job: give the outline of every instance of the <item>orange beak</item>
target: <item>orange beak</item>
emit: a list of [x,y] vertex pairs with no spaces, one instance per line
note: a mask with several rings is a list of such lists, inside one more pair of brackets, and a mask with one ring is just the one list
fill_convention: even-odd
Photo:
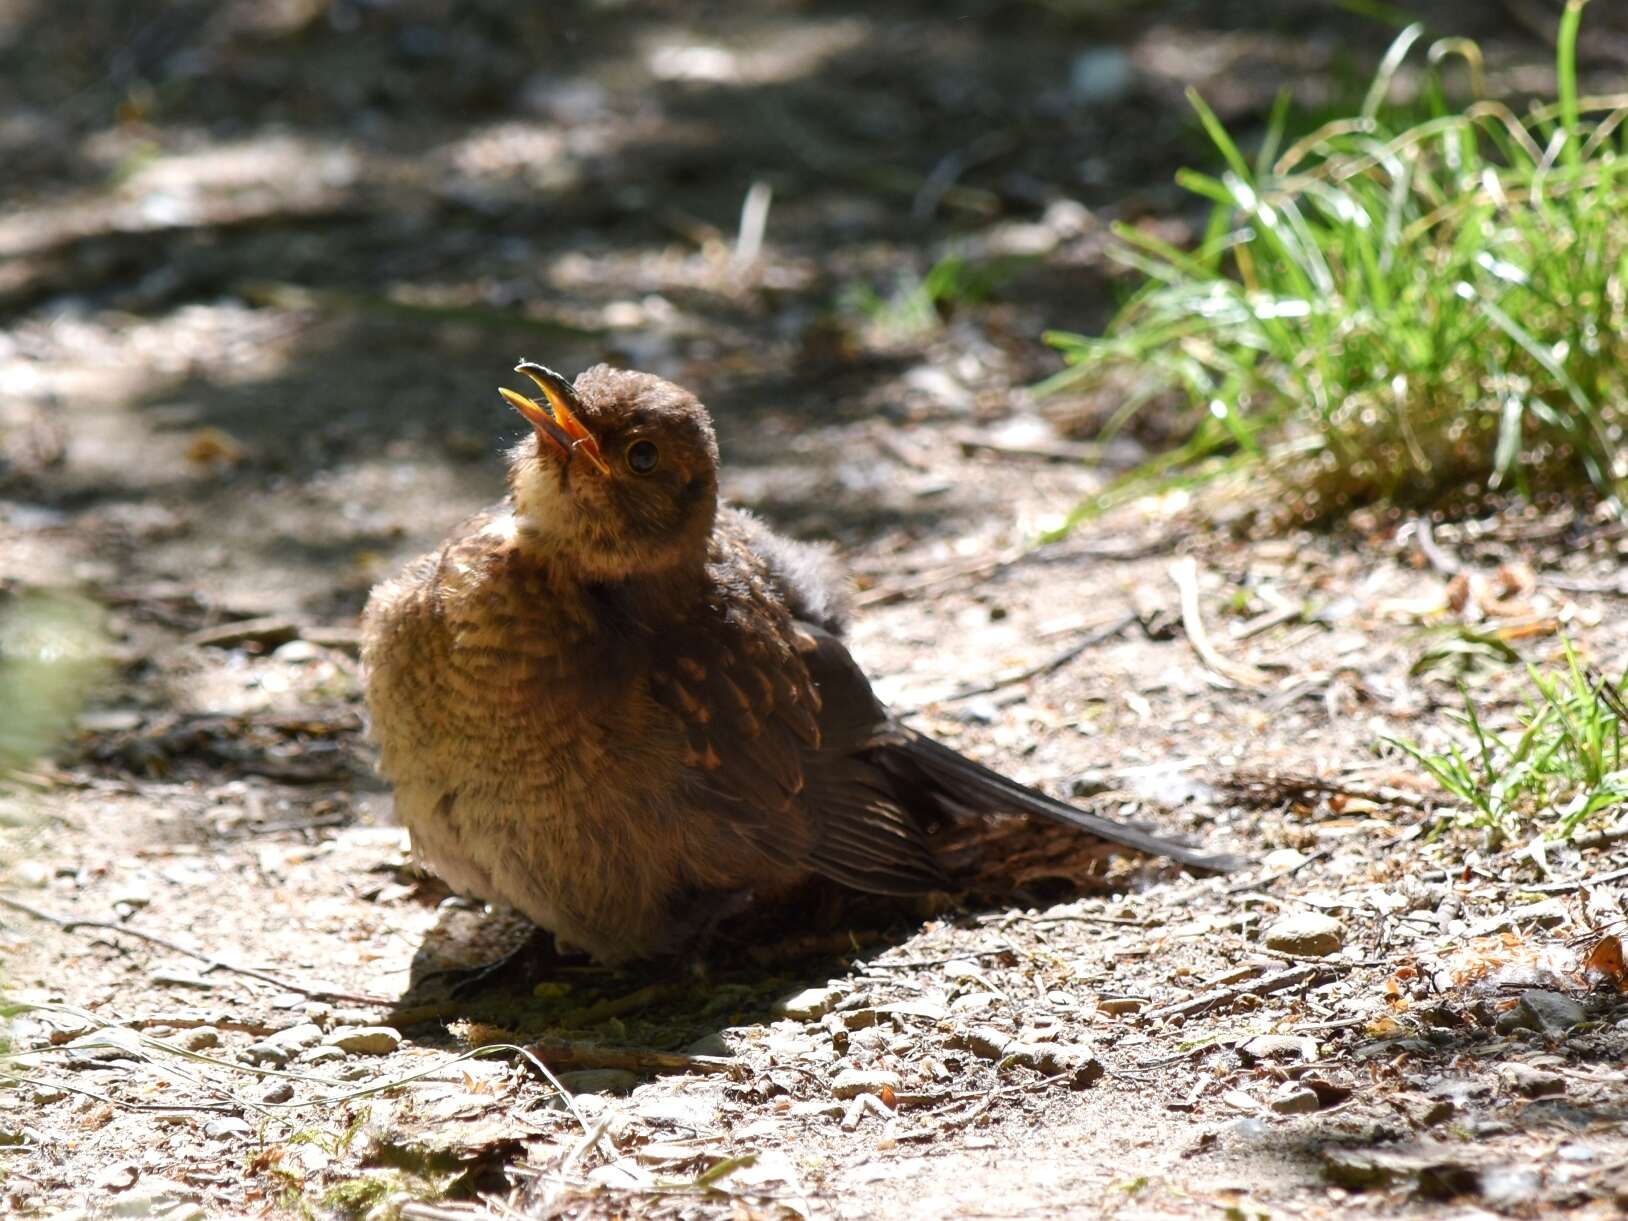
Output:
[[567,459],[580,451],[603,476],[612,473],[604,459],[597,440],[577,415],[581,404],[571,383],[559,373],[534,362],[522,360],[514,371],[528,375],[538,386],[549,403],[550,411],[534,400],[504,387],[499,387],[499,394],[532,425],[539,435],[555,445]]

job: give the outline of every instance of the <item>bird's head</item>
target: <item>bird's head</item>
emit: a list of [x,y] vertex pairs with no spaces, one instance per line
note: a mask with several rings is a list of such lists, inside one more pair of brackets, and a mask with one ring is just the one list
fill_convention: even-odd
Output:
[[620,580],[703,564],[717,508],[717,445],[708,412],[692,394],[658,376],[597,365],[580,374],[574,384],[542,365],[523,360],[515,370],[530,377],[542,392],[542,402],[503,387],[499,394],[531,424],[533,431],[511,451],[509,475],[520,539],[527,545],[593,580]]

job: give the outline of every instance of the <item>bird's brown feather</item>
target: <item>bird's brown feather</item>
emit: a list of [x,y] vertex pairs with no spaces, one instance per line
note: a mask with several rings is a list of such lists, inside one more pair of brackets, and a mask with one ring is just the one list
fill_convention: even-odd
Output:
[[678,951],[719,911],[736,910],[747,897],[786,893],[818,875],[862,891],[908,895],[962,884],[965,847],[982,841],[945,832],[992,814],[1033,814],[1110,841],[1213,868],[1230,863],[1070,807],[988,770],[891,719],[839,637],[845,608],[824,553],[776,536],[747,514],[716,504],[716,449],[706,412],[689,394],[657,378],[599,368],[577,378],[578,414],[613,461],[635,437],[654,441],[664,458],[647,481],[627,472],[596,475],[527,441],[512,453],[511,498],[375,590],[363,619],[366,690],[384,773],[395,783],[397,808],[423,858],[457,889],[514,906],[557,935],[611,961]]

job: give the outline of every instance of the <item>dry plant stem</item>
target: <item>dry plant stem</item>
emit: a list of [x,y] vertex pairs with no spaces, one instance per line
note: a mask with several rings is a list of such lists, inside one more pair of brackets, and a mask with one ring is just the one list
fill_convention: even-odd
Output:
[[1176,1016],[1193,1016],[1232,1002],[1245,995],[1262,996],[1317,981],[1336,972],[1337,968],[1331,964],[1320,964],[1292,969],[1234,986],[1219,988],[1182,1002],[1151,1011],[1145,1015],[1147,1020],[1164,1019]]
[[1419,549],[1436,572],[1444,577],[1450,578],[1464,571],[1465,565],[1456,558],[1446,553],[1434,539],[1433,530],[1428,518],[1421,516],[1414,519],[1414,527]]
[[527,1045],[527,1049],[557,1071],[573,1071],[585,1069],[614,1069],[642,1073],[692,1073],[705,1074],[730,1073],[739,1067],[739,1062],[731,1058],[692,1055],[628,1047],[608,1047],[580,1041],[545,1039]]
[[290,982],[274,975],[227,961],[187,947],[161,936],[108,921],[63,918],[34,907],[10,896],[0,894],[0,905],[53,925],[65,932],[95,930],[125,935],[207,964],[207,970],[220,970],[258,980],[290,992],[295,992],[313,999],[383,1006],[391,1003],[387,998],[312,988]]
[[989,693],[1052,673],[1071,662],[1089,649],[1114,638],[1139,619],[1138,614],[1130,613],[1092,631],[1078,641],[1048,659],[1010,675],[970,687],[960,689],[945,697],[945,702],[959,700]]
[[1198,571],[1197,561],[1189,555],[1170,564],[1169,572],[1180,594],[1183,627],[1195,651],[1203,663],[1216,674],[1234,684],[1258,690],[1265,686],[1268,677],[1255,667],[1231,661],[1219,652],[1210,639],[1203,622],[1199,604]]

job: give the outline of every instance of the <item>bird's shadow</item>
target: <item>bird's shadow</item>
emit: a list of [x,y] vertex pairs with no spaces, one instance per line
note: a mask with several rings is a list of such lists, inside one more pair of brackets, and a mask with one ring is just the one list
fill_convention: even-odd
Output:
[[[978,936],[989,915],[1048,905],[1078,896],[1120,893],[1143,878],[1141,870],[1109,874],[1101,867],[1106,849],[1090,844],[1081,855],[1096,863],[1065,876],[1039,871],[997,890],[986,880],[978,889],[956,896],[893,897],[862,894],[819,879],[776,904],[758,906],[715,927],[703,945],[682,957],[613,967],[566,959],[535,975],[494,973],[466,995],[456,995],[455,984],[528,941],[535,928],[518,914],[459,903],[445,904],[414,955],[408,983],[390,1020],[399,1027],[422,1026],[422,1039],[444,1038],[448,1020],[464,1019],[506,1031],[518,1040],[565,1039],[621,1048],[718,1053],[716,1034],[726,1028],[764,1024],[782,1017],[776,1005],[790,993],[851,979],[867,967],[930,967],[940,961],[1013,953]],[[952,926],[948,952],[938,942],[925,959],[892,955],[931,925]],[[1168,863],[1147,861],[1144,870],[1170,870]]]

